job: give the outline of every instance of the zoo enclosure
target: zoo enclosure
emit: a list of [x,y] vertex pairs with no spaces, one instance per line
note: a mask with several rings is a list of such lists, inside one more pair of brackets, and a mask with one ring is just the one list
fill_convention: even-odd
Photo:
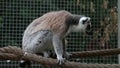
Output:
[[[0,25],[0,45],[1,47],[10,45],[12,46],[16,46],[21,47],[21,45],[22,35],[25,29],[29,24],[33,20],[38,17],[39,17],[43,14],[50,11],[62,10],[66,10],[74,14],[81,14],[86,15],[91,17],[94,31],[93,37],[91,37],[82,33],[73,33],[69,34],[66,38],[68,40],[68,44],[67,51],[69,52],[93,50],[99,50],[104,49],[117,48],[118,46],[118,30],[117,13],[118,15],[117,8],[117,0],[77,0],[37,0],[1,0],[0,3]],[[114,63],[118,63],[118,56],[116,55],[112,56],[101,57],[91,58],[85,58],[71,59],[71,60],[79,62],[96,63],[110,63],[110,64]],[[6,67],[7,64],[10,68],[11,67],[17,66],[18,62],[14,61],[10,63],[6,63],[6,61],[0,61],[0,67]],[[41,65],[35,64],[33,64],[33,67],[38,67]]]

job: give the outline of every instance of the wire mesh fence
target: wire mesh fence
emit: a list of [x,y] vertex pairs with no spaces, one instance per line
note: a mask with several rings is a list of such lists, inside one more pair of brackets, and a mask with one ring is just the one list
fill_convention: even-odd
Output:
[[[68,41],[67,51],[69,52],[93,50],[99,50],[104,49],[117,48],[117,35],[118,30],[117,23],[118,25],[117,18],[117,0],[0,0],[0,47],[8,46],[8,45],[21,47],[22,40],[22,36],[25,29],[30,23],[33,20],[47,12],[61,10],[66,10],[74,14],[80,14],[85,15],[91,17],[93,26],[94,32],[93,36],[89,36],[85,34],[81,33],[70,33],[66,38]],[[118,56],[116,55],[112,56],[99,57],[91,58],[85,58],[71,59],[71,60],[79,62],[94,63],[118,63]],[[15,61],[8,63],[5,61],[0,61],[0,67],[8,67],[10,68],[17,67],[17,66],[19,62]],[[31,66],[38,68],[36,67],[40,67],[42,65],[34,64]]]

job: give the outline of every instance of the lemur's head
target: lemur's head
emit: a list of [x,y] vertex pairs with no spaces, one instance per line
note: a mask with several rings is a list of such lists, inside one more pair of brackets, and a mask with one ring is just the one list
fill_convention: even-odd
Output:
[[73,26],[75,31],[80,32],[85,32],[90,35],[92,34],[92,31],[91,27],[92,25],[91,24],[90,17],[88,17],[82,16],[84,17],[80,17],[78,23],[78,24]]
[[90,17],[81,17],[79,21],[79,25],[78,26],[82,28],[80,29],[84,31],[88,34],[92,34],[92,28],[90,27],[92,27],[90,19]]

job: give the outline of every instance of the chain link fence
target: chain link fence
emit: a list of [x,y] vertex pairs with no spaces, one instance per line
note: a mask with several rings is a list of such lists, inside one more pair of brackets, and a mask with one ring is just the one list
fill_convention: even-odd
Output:
[[[39,17],[45,13],[47,12],[61,10],[66,10],[74,14],[80,14],[85,15],[91,17],[93,26],[94,32],[93,36],[89,36],[85,34],[81,33],[71,33],[65,38],[68,40],[68,44],[67,51],[69,52],[82,51],[95,50],[108,49],[113,48],[117,48],[118,46],[117,42],[118,38],[118,28],[117,23],[118,25],[117,18],[117,0],[0,0],[0,47],[8,46],[8,45],[21,47],[22,40],[22,36],[25,29],[32,21],[33,20]],[[71,59],[72,61],[90,63],[110,63],[110,64],[114,63],[118,63],[118,56],[116,55],[112,56],[99,57],[91,58],[85,58]],[[8,68],[13,68],[18,66],[19,62],[15,61],[8,63],[5,61],[0,61],[0,67]],[[42,66],[39,64],[32,64],[32,67],[36,68]]]

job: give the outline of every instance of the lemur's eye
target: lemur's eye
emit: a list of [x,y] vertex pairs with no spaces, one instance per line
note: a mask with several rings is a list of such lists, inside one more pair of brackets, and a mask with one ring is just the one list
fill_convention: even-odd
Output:
[[87,21],[88,19],[88,18],[87,19],[82,21],[84,25]]
[[85,24],[86,21],[83,20],[83,24]]

